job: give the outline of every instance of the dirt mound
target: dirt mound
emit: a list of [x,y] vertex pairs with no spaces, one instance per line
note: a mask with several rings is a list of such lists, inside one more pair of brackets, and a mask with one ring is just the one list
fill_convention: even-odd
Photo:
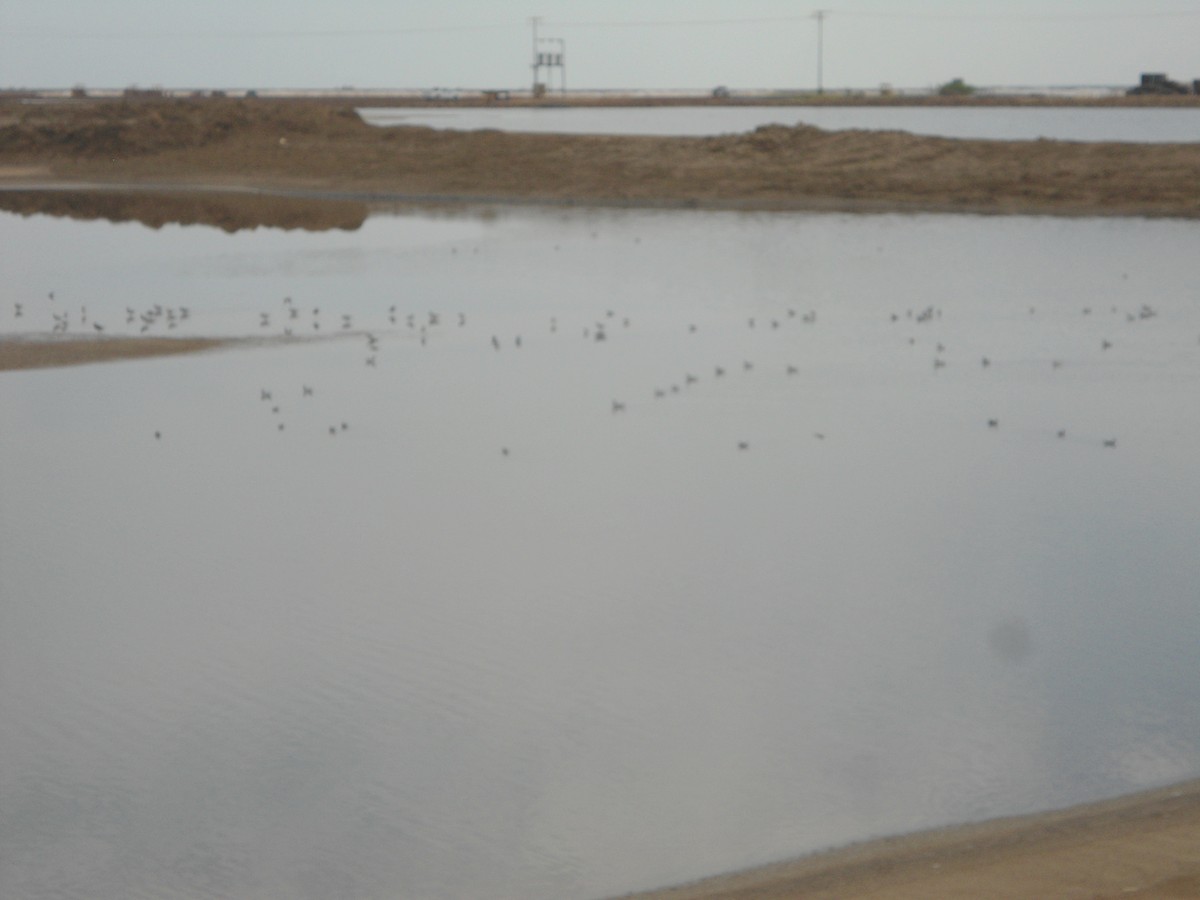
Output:
[[225,142],[236,134],[267,134],[286,141],[290,135],[343,135],[367,128],[352,108],[331,105],[257,102],[253,100],[149,100],[21,107],[16,119],[0,129],[0,153],[21,156],[64,156],[84,158],[141,156],[183,148],[202,148]]
[[768,126],[740,136],[680,137],[527,134],[368,127],[349,106],[314,101],[202,99],[0,106],[0,179],[31,184],[43,173],[52,181],[147,185],[270,188],[359,195],[368,198],[554,202],[727,208],[969,211],[1048,214],[1200,216],[1200,144],[1141,144],[951,140],[897,132],[825,131],[809,126]]

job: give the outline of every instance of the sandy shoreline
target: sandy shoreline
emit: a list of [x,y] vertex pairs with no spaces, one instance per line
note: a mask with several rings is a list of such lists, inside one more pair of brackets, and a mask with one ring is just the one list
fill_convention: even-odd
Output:
[[966,825],[867,842],[803,858],[651,892],[627,895],[638,900],[791,900],[795,898],[899,898],[903,900],[937,900],[966,897],[1023,900],[1030,898],[1167,898],[1200,897],[1200,779],[1119,798],[1041,814]]
[[236,346],[262,346],[285,342],[281,340],[200,337],[84,336],[37,335],[0,336],[0,372],[85,365],[125,360],[189,354]]

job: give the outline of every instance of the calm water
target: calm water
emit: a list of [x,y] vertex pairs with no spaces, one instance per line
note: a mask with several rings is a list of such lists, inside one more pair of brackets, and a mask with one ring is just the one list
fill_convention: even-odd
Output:
[[592,898],[689,878],[877,835],[1072,803],[1200,775],[1198,699],[1200,456],[1200,279],[1197,223],[1000,218],[506,210],[375,216],[357,233],[222,232],[0,216],[0,333],[44,332],[65,312],[70,330],[166,333],[337,337],[172,359],[0,375],[0,895],[17,898]]
[[1019,140],[1050,139],[1075,141],[1168,142],[1200,142],[1200,109],[1046,108],[1026,108],[828,107],[661,107],[657,108],[437,109],[367,108],[359,111],[366,122],[382,126],[416,125],[463,130],[489,128],[511,131],[612,134],[678,135],[697,136],[747,132],[764,124],[814,125],[827,130],[863,129],[908,131],[916,134],[957,138]]

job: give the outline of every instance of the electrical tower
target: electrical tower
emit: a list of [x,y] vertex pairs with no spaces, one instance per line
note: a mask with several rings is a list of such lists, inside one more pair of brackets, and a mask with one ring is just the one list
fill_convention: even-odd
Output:
[[[541,21],[541,17],[534,17],[530,20],[533,37],[533,59],[532,63],[533,77],[533,95],[537,97],[545,93],[555,69],[559,72],[559,87],[562,93],[566,94],[565,40],[557,38],[538,38],[538,27]],[[545,80],[542,79],[542,69],[545,69]]]

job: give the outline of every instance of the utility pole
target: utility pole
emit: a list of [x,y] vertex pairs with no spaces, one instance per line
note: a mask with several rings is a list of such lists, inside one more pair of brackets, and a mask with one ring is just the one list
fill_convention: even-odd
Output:
[[817,91],[818,95],[823,94],[823,31],[824,21],[829,12],[828,10],[817,10],[814,14],[817,24]]

